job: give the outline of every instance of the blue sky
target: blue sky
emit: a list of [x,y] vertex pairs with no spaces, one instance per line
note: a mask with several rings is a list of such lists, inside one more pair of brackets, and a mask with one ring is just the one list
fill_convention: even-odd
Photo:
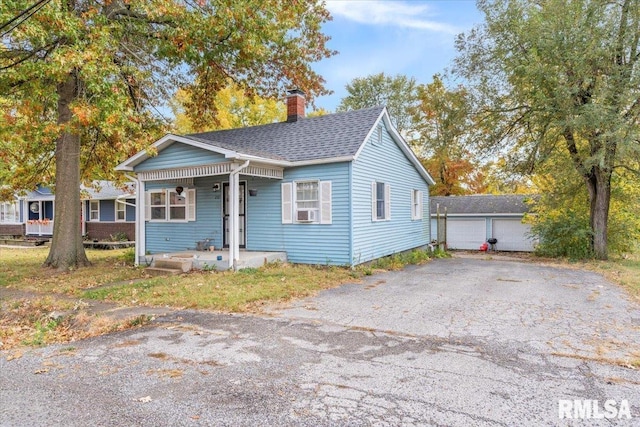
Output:
[[325,78],[327,88],[335,92],[331,95],[317,98],[315,102],[316,106],[334,112],[342,97],[346,96],[345,86],[355,78],[383,72],[388,75],[402,74],[414,78],[420,83],[429,83],[435,73],[440,73],[451,66],[451,62],[456,54],[454,43],[457,34],[467,31],[483,20],[473,0],[402,0],[329,0],[325,2],[334,19],[322,28],[331,38],[327,46],[340,53],[315,65],[314,69]]

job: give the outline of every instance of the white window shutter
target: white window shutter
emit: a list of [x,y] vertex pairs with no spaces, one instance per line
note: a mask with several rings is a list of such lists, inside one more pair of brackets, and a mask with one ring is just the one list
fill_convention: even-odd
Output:
[[423,199],[424,199],[423,195],[423,191],[418,191],[418,206],[417,219],[422,220],[423,218]]
[[414,220],[415,220],[417,215],[416,212],[415,205],[416,207],[416,192],[415,190],[411,190],[411,201],[410,199],[411,207],[411,219]]
[[389,184],[385,184],[384,191],[385,189],[385,219],[390,221],[391,217],[391,193],[390,186]]
[[292,195],[292,183],[281,183],[281,194],[282,202],[281,200],[282,212],[282,224],[289,224],[293,223],[293,215],[292,210],[293,206]]
[[332,185],[331,181],[321,181],[320,184],[321,209],[320,216],[320,224],[332,224]]
[[377,219],[377,202],[376,187],[376,183],[374,180],[371,184],[371,193],[372,213],[372,221],[376,221]]
[[148,221],[151,219],[151,194],[149,191],[145,192],[145,220]]
[[187,192],[187,221],[196,221],[196,189],[188,189]]

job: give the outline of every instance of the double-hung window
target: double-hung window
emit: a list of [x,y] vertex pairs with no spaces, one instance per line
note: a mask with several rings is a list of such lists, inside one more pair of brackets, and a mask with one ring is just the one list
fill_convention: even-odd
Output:
[[126,206],[125,202],[120,200],[116,200],[115,205],[116,221],[121,222],[126,221]]
[[186,193],[179,194],[175,191],[169,191],[169,215],[168,220],[186,220]]
[[150,218],[152,220],[167,220],[166,211],[167,211],[166,204],[166,193],[163,189],[162,191],[152,191],[148,194],[150,194],[150,205],[149,203],[151,213]]
[[90,200],[89,205],[89,220],[92,221],[99,221],[100,219],[100,205],[99,200]]
[[191,221],[195,221],[195,213],[196,193],[196,189],[185,189],[179,193],[173,189],[165,189],[161,190],[152,190],[147,192],[146,201],[146,211],[145,216],[147,220],[156,221],[173,221],[178,222]]
[[332,185],[331,181],[306,180],[282,183],[282,223],[317,224],[332,224]]
[[318,213],[319,209],[319,181],[305,181],[303,182],[296,182],[296,193],[295,202],[296,222],[316,222],[319,217]]
[[389,184],[382,182],[372,182],[372,187],[371,191],[372,197],[372,221],[385,221],[391,219],[391,190]]

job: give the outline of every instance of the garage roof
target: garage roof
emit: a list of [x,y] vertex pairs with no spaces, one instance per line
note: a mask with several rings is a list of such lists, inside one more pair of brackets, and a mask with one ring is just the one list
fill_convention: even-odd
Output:
[[436,214],[438,203],[440,207],[440,214],[444,213],[445,206],[448,214],[523,214],[529,212],[529,206],[527,202],[536,196],[528,195],[471,195],[467,196],[449,196],[431,197],[430,202],[431,214]]

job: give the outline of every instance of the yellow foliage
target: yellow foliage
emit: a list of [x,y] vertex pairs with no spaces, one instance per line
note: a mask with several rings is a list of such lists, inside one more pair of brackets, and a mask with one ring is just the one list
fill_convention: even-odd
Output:
[[[286,120],[286,107],[282,101],[248,94],[240,87],[230,82],[227,86],[216,93],[211,102],[217,111],[215,122],[209,123],[205,130],[219,130],[237,128],[267,124]],[[184,107],[189,103],[190,96],[186,90],[180,88],[175,95],[171,105],[175,116],[173,127],[175,132],[183,134],[195,132],[201,130],[195,128],[189,113]]]

